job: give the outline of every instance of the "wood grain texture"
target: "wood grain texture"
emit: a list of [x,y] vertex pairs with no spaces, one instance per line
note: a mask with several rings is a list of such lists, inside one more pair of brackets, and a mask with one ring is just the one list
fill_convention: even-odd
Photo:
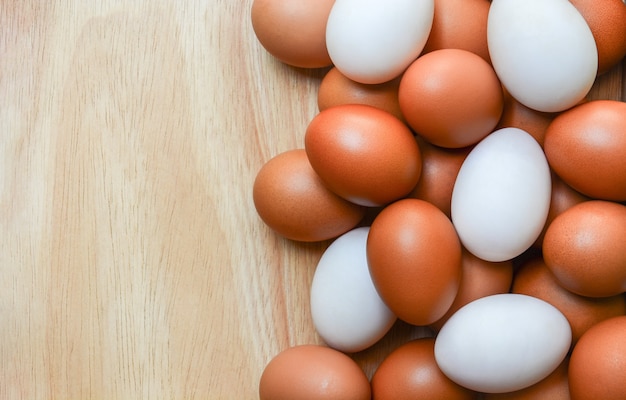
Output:
[[[308,308],[309,286],[317,260],[328,243],[298,244],[279,238],[260,222],[251,200],[252,181],[262,164],[277,153],[302,146],[305,127],[317,111],[316,91],[325,70],[299,70],[282,65],[267,54],[257,42],[248,19],[251,1],[206,0],[48,0],[0,1],[0,399],[257,399],[258,378],[269,359],[290,345],[321,342],[313,329]],[[371,374],[380,359],[398,344],[425,331],[399,323],[381,343],[353,357]],[[597,98],[625,98],[624,65],[605,75],[591,94]]]

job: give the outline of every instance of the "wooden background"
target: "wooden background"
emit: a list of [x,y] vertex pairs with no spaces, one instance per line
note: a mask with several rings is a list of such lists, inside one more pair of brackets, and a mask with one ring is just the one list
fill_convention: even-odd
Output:
[[[277,153],[302,146],[305,127],[316,112],[316,90],[325,70],[301,71],[278,63],[260,47],[251,28],[249,13],[251,1],[211,0],[1,0],[0,5],[0,399],[144,399],[149,398],[256,399],[259,377],[266,363],[281,350],[291,345],[320,342],[312,326],[308,306],[309,285],[317,259],[328,243],[300,244],[282,240],[267,229],[257,217],[251,198],[252,182],[262,164]],[[354,357],[370,375],[379,360],[399,343],[426,332],[398,323],[382,343]],[[592,94],[595,98],[624,98],[622,65],[601,78]]]

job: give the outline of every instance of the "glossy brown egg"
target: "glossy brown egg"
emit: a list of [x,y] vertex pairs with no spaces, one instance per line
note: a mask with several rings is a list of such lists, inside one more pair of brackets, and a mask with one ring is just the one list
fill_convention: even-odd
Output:
[[388,112],[395,116],[401,120],[405,120],[399,107],[398,94],[398,90],[401,76],[387,82],[379,84],[365,84],[356,82],[348,78],[344,75],[336,68],[331,68],[322,80],[318,92],[318,106],[320,111],[334,106],[346,104],[363,104],[372,106]]
[[267,51],[282,62],[293,66],[305,68],[317,68],[332,65],[326,46],[326,22],[335,0],[254,0],[251,9],[251,18],[252,26],[258,40]]
[[289,239],[308,242],[325,240],[337,237],[356,226],[363,217],[366,209],[347,201],[328,190],[312,168],[303,149],[296,149],[279,154],[268,161],[259,171],[253,184],[253,199],[258,215],[269,227],[279,234]]
[[545,262],[561,286],[582,296],[597,297],[613,296],[626,291],[626,252],[623,247],[626,242],[626,206],[613,202],[598,200],[592,200],[577,204],[556,217],[547,229],[543,243],[543,253]]
[[289,348],[281,352],[268,363],[264,370],[260,379],[259,388],[260,400],[292,400],[296,399],[309,400],[343,399],[348,400],[371,400],[371,390],[369,382],[363,370],[348,356],[336,350],[327,347],[314,345],[302,345]]
[[421,151],[422,161],[422,169],[420,178],[416,186],[408,196],[411,197],[421,199],[429,202],[436,206],[449,217],[451,216],[451,201],[452,193],[455,181],[463,162],[469,153],[472,147],[468,147],[457,149],[449,149],[435,146],[425,141],[418,137],[417,139]]
[[435,0],[435,9],[433,23],[428,40],[425,46],[423,53],[441,49],[460,49],[469,51],[482,57],[485,61],[490,62],[490,58],[487,43],[487,19],[490,6],[490,0]]
[[431,52],[420,57],[409,66],[401,80],[399,90],[399,103],[406,120],[413,130],[427,141],[438,146],[450,148],[459,148],[469,146],[476,143],[493,131],[501,116],[503,105],[502,87],[491,65],[479,56],[468,51],[456,49],[444,49]]
[[444,375],[437,365],[434,355],[434,338],[422,338],[410,341],[397,348],[384,359],[374,374],[371,381],[373,400],[402,400],[425,399],[468,400],[477,399],[477,394],[456,384]]
[[621,294],[613,296],[599,298],[583,297],[563,288],[556,280],[541,258],[537,258],[521,266],[515,276],[512,289],[512,293],[526,294],[548,302],[558,309],[568,320],[572,329],[572,345],[577,342],[584,332],[599,322],[617,316],[626,315],[626,298]]
[[367,259],[373,283],[382,299],[399,318],[412,325],[427,325],[441,318],[450,307],[457,293],[461,277],[461,247],[459,239],[451,222],[442,211],[426,201],[415,199],[403,199],[389,205],[381,211],[372,223],[367,242]]
[[511,287],[513,276],[513,265],[512,261],[497,262],[491,262],[480,259],[463,248],[462,261],[462,276],[459,289],[454,301],[449,309],[444,316],[429,326],[438,331],[451,316],[463,306],[477,299],[491,295],[504,293],[508,293]]
[[618,201],[626,201],[626,103],[612,100],[597,100],[584,103],[564,112],[554,119],[546,131],[544,146],[546,156],[551,167],[568,185],[585,195],[593,198]]
[[578,10],[585,19],[591,30],[595,40],[598,51],[598,73],[601,74],[607,71],[619,63],[626,54],[626,4],[621,0],[569,0]]
[[575,346],[571,355],[568,374],[570,391],[572,400],[621,400],[626,399],[626,381],[625,377],[626,365],[626,315],[609,319],[595,325],[584,334]]
[[490,393],[484,394],[483,400],[570,400],[570,396],[568,378],[568,372],[569,358],[566,358],[550,375],[539,382],[526,388],[513,392],[492,394]]
[[328,188],[340,196],[354,203],[371,207],[384,205],[407,195],[416,185],[420,177],[422,164],[420,150],[410,129],[397,118],[387,112],[371,106],[358,104],[351,104],[332,107],[320,112],[310,123],[305,134],[305,148],[312,167],[326,184]]

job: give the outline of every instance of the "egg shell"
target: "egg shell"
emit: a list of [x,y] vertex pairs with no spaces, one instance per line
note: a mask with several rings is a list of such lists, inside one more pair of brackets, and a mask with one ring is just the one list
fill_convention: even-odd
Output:
[[444,49],[431,52],[420,57],[412,63],[402,76],[398,93],[400,107],[408,123],[414,131],[427,141],[438,146],[450,148],[459,148],[473,145],[492,132],[500,119],[503,107],[503,97],[501,85],[493,69],[484,59],[469,51],[457,49]]
[[586,331],[594,325],[604,320],[617,316],[626,315],[626,298],[621,294],[609,297],[595,298],[580,296],[562,287],[545,264],[544,260],[540,257],[526,262],[517,270],[511,291],[516,293],[529,295],[548,302],[558,309],[568,320],[572,329],[572,344],[574,345]]
[[402,199],[387,206],[379,213],[372,224],[367,243],[367,258],[371,276],[378,293],[390,309],[402,320],[414,325],[427,325],[442,317],[452,303],[457,293],[461,276],[461,246],[450,220],[435,206],[425,201],[416,199]]
[[449,48],[466,50],[478,55],[490,64],[490,59],[487,41],[487,21],[490,4],[490,0],[435,0],[435,5],[433,22],[429,37],[423,51],[423,54],[436,50]]
[[594,100],[579,105],[557,116],[548,127],[545,135],[544,150],[551,167],[566,183],[579,192],[592,198],[619,201],[626,201],[626,103],[614,100]]
[[251,9],[251,20],[253,29],[257,38],[261,44],[268,52],[281,61],[291,66],[306,68],[319,68],[328,66],[332,63],[326,47],[326,22],[335,0],[316,0],[312,1],[290,0],[254,0]]
[[381,363],[374,374],[371,381],[373,400],[424,399],[469,400],[477,399],[477,394],[453,382],[443,374],[437,365],[434,356],[434,338],[420,338],[408,342],[393,350]]
[[582,296],[597,297],[614,296],[626,291],[626,252],[623,247],[626,242],[626,206],[614,202],[599,200],[590,200],[573,206],[555,218],[546,231],[543,243],[543,252],[545,263],[563,287]]
[[371,106],[358,104],[348,104],[329,108],[321,112],[309,123],[305,135],[305,150],[313,168],[331,191],[354,203],[369,207],[382,206],[407,195],[417,184],[421,171],[421,153],[410,129],[390,113]]
[[505,261],[520,255],[533,244],[543,229],[549,209],[551,192],[550,170],[541,147],[531,135],[519,128],[503,128],[492,133],[475,146],[465,160],[459,172],[453,189],[451,207],[451,217],[463,245],[476,256],[488,261]]
[[493,0],[489,11],[487,36],[490,55],[493,66],[500,80],[514,98],[529,108],[545,112],[557,112],[565,110],[575,105],[585,97],[594,83],[597,72],[598,53],[593,35],[586,21],[574,6],[567,0]]
[[264,164],[258,172],[253,185],[253,200],[257,213],[266,224],[277,233],[291,240],[310,242],[332,239],[352,229],[358,224],[365,214],[364,208],[349,202],[330,191],[314,171],[309,162],[304,149],[295,149],[278,154]]
[[343,0],[335,2],[328,18],[326,30],[326,43],[330,57],[336,67],[347,77],[358,82],[369,84],[383,83],[399,76],[413,60],[417,58],[423,49],[431,29],[434,15],[434,0],[397,0],[390,2],[383,0]]
[[548,303],[530,296],[509,293],[489,296],[473,301],[456,312],[446,323],[437,335],[435,345],[435,358],[440,369],[452,380],[460,385],[479,392],[492,393],[509,392],[522,389],[540,381],[553,372],[564,359],[570,347],[571,337],[571,330],[566,318],[554,307]]
[[574,348],[571,355],[568,373],[571,396],[571,400],[593,400],[597,399],[610,400],[620,400],[626,398],[626,379],[624,379],[624,371],[626,371],[626,315],[606,320],[595,325],[584,334]]
[[295,399],[312,400],[340,399],[351,400],[371,400],[371,389],[367,377],[361,368],[349,357],[343,353],[325,346],[313,345],[300,345],[285,349],[273,358],[266,366],[261,376],[259,384],[259,400],[291,400]]
[[366,349],[383,337],[395,322],[396,317],[380,298],[371,280],[366,257],[366,243],[370,227],[359,227],[344,234],[338,238],[326,249],[317,265],[312,282],[310,293],[311,314],[315,328],[327,345],[343,352],[356,352]]

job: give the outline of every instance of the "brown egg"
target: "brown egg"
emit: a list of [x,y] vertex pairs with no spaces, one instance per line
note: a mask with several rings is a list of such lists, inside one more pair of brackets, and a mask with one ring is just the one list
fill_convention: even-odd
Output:
[[459,148],[468,146],[476,143],[492,132],[500,119],[503,107],[503,97],[501,85],[491,65],[479,56],[468,51],[456,49],[444,49],[431,52],[420,57],[409,66],[402,77],[399,88],[399,101],[402,112],[411,128],[427,141],[438,146],[450,148]]
[[569,0],[578,10],[585,19],[591,30],[595,40],[598,51],[598,74],[602,74],[618,64],[626,54],[626,5],[623,0]]
[[392,80],[385,83],[377,84],[365,84],[356,82],[348,78],[344,75],[336,68],[331,68],[322,80],[318,92],[318,106],[320,111],[334,106],[346,104],[363,104],[375,107],[391,113],[399,119],[404,121],[404,117],[399,107],[398,94],[398,90],[401,77]]
[[314,345],[302,345],[289,348],[281,352],[268,363],[264,370],[260,379],[259,388],[260,400],[292,400],[296,399],[309,400],[343,399],[348,400],[371,400],[371,390],[369,382],[363,370],[349,357],[343,353],[327,347]]
[[332,107],[320,112],[310,123],[305,134],[305,150],[313,168],[329,188],[340,196],[354,203],[371,207],[384,205],[407,195],[417,184],[421,171],[421,157],[419,148],[410,129],[397,118],[387,112],[368,105],[351,104]]
[[326,25],[329,14],[335,0],[254,0],[251,9],[251,18],[252,26],[258,40],[267,51],[282,62],[296,67],[311,68],[317,68],[332,65],[326,46]]
[[563,288],[556,280],[541,258],[537,258],[521,266],[515,276],[512,289],[512,293],[525,294],[538,298],[551,304],[559,310],[568,320],[572,329],[572,346],[576,343],[583,334],[592,326],[603,320],[617,316],[626,315],[626,298],[621,294],[613,296],[599,298],[583,297]]
[[547,129],[544,144],[545,154],[552,169],[570,186],[583,194],[593,198],[618,201],[626,201],[626,103],[612,100],[597,100],[584,103],[564,112],[554,119]]
[[483,400],[570,400],[570,396],[568,378],[568,368],[569,360],[567,357],[550,375],[539,382],[526,388],[513,392],[493,394],[484,394]]
[[509,92],[503,89],[504,97],[504,105],[502,115],[496,129],[507,127],[515,127],[525,131],[535,138],[540,145],[543,146],[545,133],[551,121],[559,114],[542,112],[531,109],[527,107],[512,97]]
[[468,400],[477,399],[477,393],[471,391],[458,385],[445,376],[439,368],[434,358],[434,338],[422,338],[410,341],[397,348],[384,359],[374,374],[371,383],[373,400],[402,400],[425,399]]
[[480,298],[495,294],[508,293],[510,289],[513,277],[513,265],[512,261],[497,262],[491,262],[480,259],[463,248],[462,259],[462,276],[459,289],[454,301],[444,316],[429,326],[436,330],[440,330],[447,320],[458,310],[465,305]]
[[450,307],[457,293],[461,276],[461,245],[451,221],[435,206],[425,201],[416,199],[403,199],[389,205],[378,214],[371,226],[367,242],[367,257],[372,281],[382,299],[399,318],[412,325],[427,325],[441,318]]
[[556,217],[547,229],[543,244],[543,253],[545,262],[561,286],[582,296],[597,297],[613,296],[626,291],[626,252],[623,247],[626,242],[626,206],[613,202],[598,200],[592,200],[577,204]]
[[622,400],[626,398],[626,315],[609,319],[595,325],[584,334],[575,346],[571,355],[568,373],[569,379],[569,386],[572,400]]
[[337,237],[356,226],[366,213],[364,208],[347,201],[327,189],[312,168],[303,149],[296,149],[279,154],[268,161],[259,171],[253,184],[253,199],[258,215],[269,227],[279,234],[289,239],[308,242],[325,240]]
[[490,57],[487,44],[487,19],[490,6],[490,0],[435,0],[435,9],[433,23],[428,40],[423,51],[425,53],[441,49],[459,49],[466,50],[478,55],[490,64]]
[[417,139],[421,151],[422,161],[422,169],[420,178],[416,186],[408,196],[411,197],[425,200],[436,206],[449,217],[451,216],[451,198],[454,185],[457,176],[463,162],[469,153],[472,147],[468,147],[457,149],[449,149],[435,146],[418,137]]

